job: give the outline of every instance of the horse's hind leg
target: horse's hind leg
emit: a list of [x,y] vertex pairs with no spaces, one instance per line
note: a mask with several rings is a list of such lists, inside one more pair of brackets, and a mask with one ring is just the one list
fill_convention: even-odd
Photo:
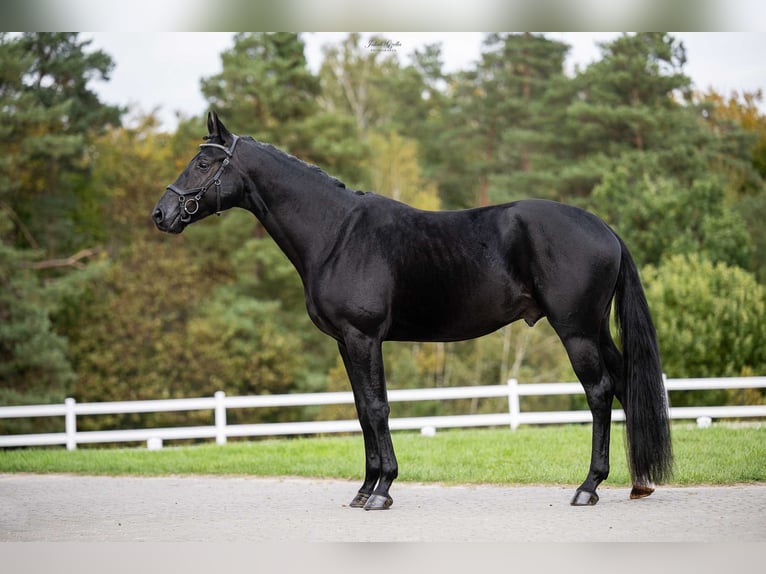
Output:
[[601,354],[597,336],[588,337],[583,335],[563,334],[559,332],[573,367],[585,390],[587,401],[593,416],[591,460],[587,477],[577,490],[570,504],[577,506],[597,504],[599,498],[595,491],[599,485],[609,475],[609,455],[611,412],[614,393],[614,386]]

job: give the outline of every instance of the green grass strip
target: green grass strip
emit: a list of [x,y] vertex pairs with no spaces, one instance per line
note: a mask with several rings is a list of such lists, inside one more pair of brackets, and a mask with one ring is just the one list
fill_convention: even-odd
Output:
[[[8,449],[0,452],[0,473],[70,473],[94,475],[137,475],[146,476],[194,474],[209,475],[296,476],[361,480],[364,467],[363,441],[360,435],[304,438],[289,438],[234,442],[221,446],[212,444],[172,447],[153,452],[141,447],[119,448],[90,447],[69,451],[59,448]],[[400,468],[399,480],[453,484],[554,484],[577,485],[585,478],[589,461],[591,432],[589,425],[566,425],[516,429],[444,430],[429,438],[414,432],[394,432],[394,441]],[[686,485],[766,482],[766,427],[753,426],[733,427],[718,424],[703,430],[689,425],[674,425],[675,476],[671,484]],[[624,452],[624,426],[615,425],[612,432],[610,485],[628,485],[629,479]]]

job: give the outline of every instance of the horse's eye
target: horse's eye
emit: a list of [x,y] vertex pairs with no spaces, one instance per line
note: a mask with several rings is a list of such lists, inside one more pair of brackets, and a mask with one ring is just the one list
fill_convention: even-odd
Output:
[[210,165],[206,160],[199,160],[197,166],[201,171],[206,171],[209,169]]

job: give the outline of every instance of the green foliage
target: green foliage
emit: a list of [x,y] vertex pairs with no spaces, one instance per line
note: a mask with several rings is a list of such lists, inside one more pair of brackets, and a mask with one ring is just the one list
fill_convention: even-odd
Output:
[[[353,133],[345,132],[350,140],[337,139],[335,145],[357,150],[357,155],[344,161],[337,167],[343,171],[344,165],[359,159],[364,160],[362,179],[354,178],[348,181],[359,187],[395,196],[381,176],[381,163],[389,162],[393,153],[402,152],[406,162],[418,163],[419,170],[427,180],[422,185],[432,187],[436,182],[443,200],[441,185],[445,179],[444,168],[451,165],[452,156],[448,148],[449,141],[444,135],[444,119],[449,100],[443,90],[447,79],[443,72],[439,45],[431,45],[413,53],[409,64],[401,63],[394,52],[377,50],[364,43],[360,34],[351,34],[337,46],[325,46],[324,60],[319,72],[321,91],[319,102],[323,110],[321,117],[353,125]],[[392,146],[402,147],[417,146],[417,152],[399,150],[391,150]],[[385,41],[384,37],[372,37],[372,43]],[[425,190],[426,195],[431,195],[433,190]]]
[[439,198],[436,186],[433,182],[428,182],[422,177],[420,167],[417,160],[418,154],[416,142],[402,137],[395,131],[385,135],[372,134],[369,139],[372,155],[370,162],[370,169],[373,187],[377,192],[417,208],[427,210],[438,210],[440,206]]
[[24,396],[54,396],[60,400],[75,377],[66,357],[66,341],[55,332],[50,316],[45,288],[39,282],[33,271],[25,267],[32,253],[15,248],[4,241],[12,225],[6,213],[0,210],[0,385],[2,402],[25,402]]
[[493,203],[514,200],[531,196],[555,199],[557,195],[555,180],[561,165],[560,156],[550,151],[559,145],[557,131],[554,126],[563,122],[566,107],[551,105],[553,101],[570,96],[568,83],[564,81],[563,66],[568,46],[541,36],[525,33],[518,35],[490,34],[485,41],[485,50],[479,66],[482,100],[475,103],[493,110],[483,118],[487,135],[487,153],[491,149],[498,166],[490,169],[488,194]]
[[766,323],[763,319],[766,312],[766,288],[758,283],[752,275],[739,268],[713,262],[699,254],[669,256],[659,265],[645,268],[643,276],[646,286],[646,292],[656,325],[661,349],[664,371],[673,377],[716,377],[749,375],[766,372],[766,349],[762,343],[766,338]]
[[724,203],[724,189],[714,179],[696,180],[687,187],[672,179],[651,177],[648,173],[636,174],[631,165],[621,165],[605,175],[603,181],[594,189],[590,199],[595,210],[610,223],[628,244],[635,259],[645,264],[658,264],[664,255],[702,253],[714,262],[720,262],[747,268],[751,252],[749,236],[742,218]]
[[200,90],[211,106],[241,133],[275,145],[307,161],[314,162],[356,186],[364,181],[365,147],[359,145],[357,127],[350,116],[322,110],[321,77],[314,76],[309,70],[304,53],[304,43],[298,33],[237,33],[232,48],[221,54],[222,73],[202,80]]
[[184,345],[187,322],[190,315],[196,311],[204,294],[212,288],[199,267],[189,256],[181,242],[160,244],[134,239],[132,245],[120,255],[119,262],[111,264],[98,284],[91,287],[90,303],[82,308],[77,322],[71,325],[70,340],[74,362],[80,376],[74,390],[74,397],[79,401],[112,400],[129,400],[172,397],[199,393],[200,372],[185,369],[185,364],[192,359],[195,349]]
[[396,99],[396,94],[386,89],[391,83],[396,81],[399,70],[396,59],[391,53],[370,49],[362,44],[361,33],[352,33],[338,46],[328,46],[324,48],[324,59],[319,75],[322,90],[321,97],[322,106],[327,110],[353,118],[360,133],[365,134],[370,130],[391,120],[391,113],[396,113],[392,105],[391,98]]
[[761,284],[766,284],[766,228],[763,224],[766,219],[766,193],[762,192],[756,195],[745,197],[733,207],[745,223],[748,233],[748,239],[752,244],[751,259],[746,268],[752,269]]
[[204,394],[211,394],[219,389],[233,395],[285,393],[292,389],[297,373],[302,368],[299,341],[279,323],[278,303],[241,298],[225,291],[202,308],[200,316],[190,320],[188,327],[188,336],[184,344],[195,352],[184,367],[211,373],[208,389]]
[[369,147],[361,138],[353,118],[347,115],[324,111],[321,111],[305,120],[301,127],[303,131],[310,140],[311,148],[305,156],[306,160],[321,166],[327,172],[338,178],[352,188],[363,189],[369,187],[368,162],[370,155]]
[[100,51],[87,51],[88,42],[79,41],[77,33],[26,33],[20,36],[0,38],[0,61],[9,61],[0,90],[0,109],[5,141],[9,142],[4,151],[5,161],[0,164],[0,182],[9,181],[10,187],[0,186],[0,199],[4,198],[17,216],[18,240],[45,251],[48,256],[83,248],[104,236],[96,211],[99,190],[89,186],[88,174],[92,163],[87,150],[94,137],[110,125],[119,125],[121,110],[102,104],[87,84],[93,78],[107,79],[113,64],[110,57]]
[[760,113],[759,104],[763,100],[761,91],[754,92],[734,93],[727,99],[710,89],[699,98],[698,106],[702,112],[708,125],[725,143],[724,153],[719,154],[716,159],[719,169],[728,175],[730,194],[736,196],[757,194],[762,188],[763,177],[766,176],[766,117]]
[[[521,323],[510,325],[482,338],[456,343],[387,343],[383,349],[387,379],[390,388],[414,388],[505,384],[510,377],[528,383],[576,380],[565,351],[558,337],[546,321],[541,321],[532,329]],[[435,402],[427,401],[408,404],[398,404],[391,406],[396,416],[424,416],[446,414],[497,412],[507,407],[505,399],[468,399],[462,400]],[[564,410],[574,408],[586,408],[582,396],[546,396],[542,397],[524,397],[522,407],[526,410]],[[344,378],[343,372],[338,372],[339,378]]]
[[613,157],[623,151],[635,149],[642,150],[663,146],[663,138],[673,126],[672,118],[680,117],[674,94],[685,96],[689,89],[690,79],[682,72],[686,59],[683,45],[666,33],[641,33],[633,35],[624,35],[609,43],[601,45],[602,59],[587,68],[576,80],[583,96],[569,108],[570,117],[580,129],[584,130],[581,138],[589,150],[604,149]]
[[95,268],[81,270],[85,263],[76,258],[71,266],[57,258],[86,247],[104,237],[102,223],[96,215],[99,195],[91,185],[87,177],[92,165],[88,151],[95,135],[108,124],[118,125],[120,112],[117,108],[103,105],[87,84],[91,78],[107,78],[112,66],[111,58],[100,51],[87,51],[88,42],[80,42],[76,34],[25,33],[21,35],[0,34],[0,132],[6,145],[0,163],[0,389],[2,403],[20,403],[63,398],[75,382],[75,370],[69,358],[67,340],[61,333],[63,310],[93,277]]
[[256,32],[236,34],[232,48],[221,55],[223,69],[220,74],[201,80],[201,92],[215,109],[242,133],[251,135],[257,139],[274,143],[296,155],[305,155],[312,147],[306,133],[301,128],[301,123],[317,111],[316,98],[319,92],[319,82],[308,69],[304,53],[304,45],[298,34],[285,32],[273,33]]
[[[508,201],[524,196],[556,197],[551,185],[551,176],[556,164],[548,150],[555,145],[556,131],[545,128],[561,121],[566,107],[551,108],[547,102],[560,96],[564,57],[568,48],[563,44],[536,35],[525,34],[490,34],[485,40],[481,60],[475,69],[464,72],[454,78],[454,102],[448,122],[448,145],[463,170],[479,183],[473,185],[474,198],[472,204],[486,205],[490,202]],[[450,194],[455,193],[453,185],[462,188],[467,182],[446,183]],[[465,196],[467,189],[460,192]]]

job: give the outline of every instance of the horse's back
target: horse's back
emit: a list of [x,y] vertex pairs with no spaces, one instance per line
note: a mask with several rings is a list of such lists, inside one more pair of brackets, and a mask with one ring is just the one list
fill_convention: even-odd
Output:
[[523,317],[531,325],[563,301],[576,301],[572,291],[586,292],[602,281],[610,282],[619,267],[619,244],[611,230],[598,218],[578,208],[543,200],[524,200],[507,204],[464,210],[431,212],[418,210],[381,197],[363,197],[358,211],[349,223],[320,287],[323,301],[335,301],[332,306],[356,321],[385,325],[385,338],[397,340],[462,340],[484,335]]
[[371,221],[384,232],[378,236],[386,238],[387,248],[395,250],[403,244],[401,240],[409,241],[409,245],[451,248],[470,247],[494,244],[499,248],[516,245],[520,241],[527,239],[540,244],[535,246],[542,248],[545,244],[554,245],[564,252],[576,252],[590,254],[603,251],[613,253],[619,251],[619,243],[610,227],[596,215],[575,206],[543,199],[526,199],[504,204],[454,211],[422,211],[397,202],[380,198],[385,201],[375,207]]

